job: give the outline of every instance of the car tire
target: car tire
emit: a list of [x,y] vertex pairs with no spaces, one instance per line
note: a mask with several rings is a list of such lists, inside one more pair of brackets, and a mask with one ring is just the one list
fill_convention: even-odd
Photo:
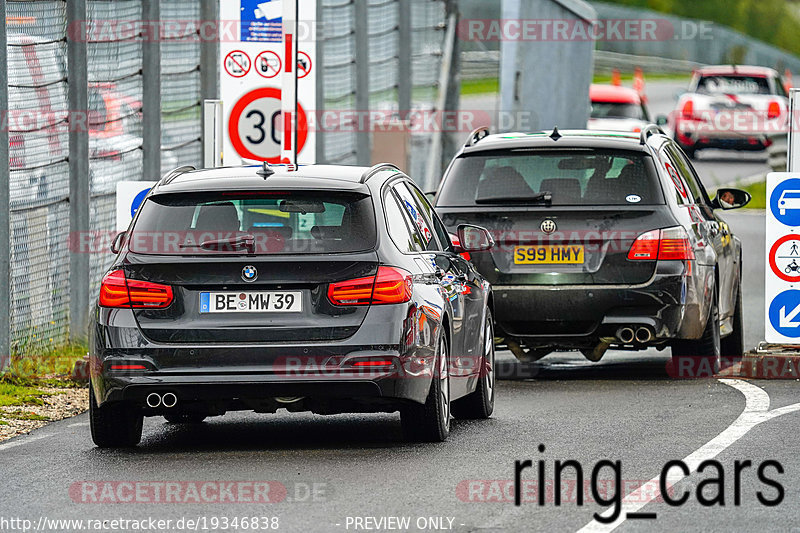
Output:
[[208,416],[202,414],[196,413],[170,413],[163,415],[167,422],[178,424],[198,424],[203,422]]
[[686,145],[681,142],[678,137],[677,128],[677,123],[676,125],[675,132],[673,136],[673,139],[675,142],[685,154],[689,159],[694,160],[696,157],[696,152],[697,150],[695,146]]
[[[719,322],[719,312],[717,290],[715,286],[712,297],[709,315],[702,336],[696,340],[678,340],[673,342],[671,347],[673,368],[684,368],[680,363],[682,359],[687,357],[692,358],[693,375],[688,377],[713,377],[700,372],[710,368],[713,374],[719,372],[721,364],[721,346]],[[705,359],[710,361],[710,367],[707,367],[700,362]]]
[[681,145],[681,148],[687,157],[691,160],[696,160],[696,156],[697,150],[694,146],[690,147],[685,145]]
[[721,354],[728,362],[733,363],[738,362],[743,356],[744,351],[743,310],[743,306],[741,284],[740,280],[737,290],[738,292],[735,302],[735,306],[733,318],[733,332],[721,340]]
[[450,431],[450,392],[448,346],[446,337],[443,333],[439,338],[433,374],[429,391],[425,403],[403,407],[401,411],[401,425],[405,436],[408,440],[416,442],[442,442],[446,440]]
[[143,414],[127,403],[119,403],[103,406],[97,404],[94,389],[90,384],[90,391],[89,412],[91,433],[93,442],[99,447],[103,448],[116,447],[129,447],[136,446],[141,440],[143,421]]
[[494,335],[493,324],[491,312],[487,308],[486,315],[486,321],[484,330],[480,373],[475,391],[460,399],[452,402],[452,414],[457,419],[486,419],[490,417],[493,411],[495,399],[495,381],[496,377],[494,372],[495,358]]

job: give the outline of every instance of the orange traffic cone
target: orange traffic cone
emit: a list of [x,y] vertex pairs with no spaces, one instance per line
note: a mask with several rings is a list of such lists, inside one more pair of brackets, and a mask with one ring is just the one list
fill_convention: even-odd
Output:
[[645,81],[642,69],[640,67],[636,67],[634,73],[633,84],[633,88],[639,95],[643,102],[646,102],[645,87]]

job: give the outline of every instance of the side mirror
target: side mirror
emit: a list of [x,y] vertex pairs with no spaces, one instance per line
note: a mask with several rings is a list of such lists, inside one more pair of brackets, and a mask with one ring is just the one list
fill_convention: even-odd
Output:
[[717,190],[717,196],[712,200],[711,205],[714,208],[720,208],[724,210],[736,209],[743,207],[749,203],[751,199],[751,195],[747,192],[739,189],[729,188],[721,188]]
[[128,232],[124,231],[117,234],[112,241],[110,248],[112,253],[117,254],[120,252],[124,244]]
[[668,118],[667,116],[662,114],[663,115],[658,115],[656,118],[656,124],[659,126],[666,126],[668,123]]
[[463,224],[458,226],[457,230],[459,245],[462,251],[469,252],[485,251],[491,249],[495,244],[491,235],[487,229],[473,225]]

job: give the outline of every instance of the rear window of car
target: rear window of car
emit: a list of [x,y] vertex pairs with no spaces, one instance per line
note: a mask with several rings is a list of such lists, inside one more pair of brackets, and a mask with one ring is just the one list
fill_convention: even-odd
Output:
[[764,95],[771,94],[769,83],[766,77],[738,75],[714,75],[712,76],[703,76],[698,81],[697,92],[705,94],[715,95],[720,94],[760,94]]
[[605,151],[598,150],[528,151],[521,150],[517,152],[489,152],[459,157],[454,162],[437,200],[437,206],[448,207],[483,205],[545,204],[544,194],[549,193],[551,205],[647,205],[664,204],[664,199],[652,159],[649,155],[639,152],[613,150]]
[[304,254],[357,252],[374,249],[378,240],[373,205],[370,197],[362,194],[333,192],[259,191],[155,195],[148,198],[141,207],[129,239],[129,248],[133,253],[180,255],[231,254]]
[[643,110],[640,105],[633,103],[610,102],[600,101],[592,101],[590,118],[618,118],[637,119],[641,120],[645,119]]

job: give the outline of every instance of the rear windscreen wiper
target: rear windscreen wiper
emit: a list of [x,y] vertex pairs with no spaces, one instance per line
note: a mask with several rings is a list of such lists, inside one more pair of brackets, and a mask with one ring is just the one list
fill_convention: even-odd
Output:
[[255,237],[249,234],[239,236],[225,239],[219,239],[203,241],[199,245],[189,244],[182,244],[181,247],[185,248],[189,247],[209,249],[225,249],[225,247],[239,248],[243,246],[247,249],[248,253],[254,253],[255,243]]
[[548,191],[544,191],[529,197],[511,196],[483,197],[475,200],[476,204],[507,203],[534,203],[541,202],[548,206],[552,205],[552,193]]

